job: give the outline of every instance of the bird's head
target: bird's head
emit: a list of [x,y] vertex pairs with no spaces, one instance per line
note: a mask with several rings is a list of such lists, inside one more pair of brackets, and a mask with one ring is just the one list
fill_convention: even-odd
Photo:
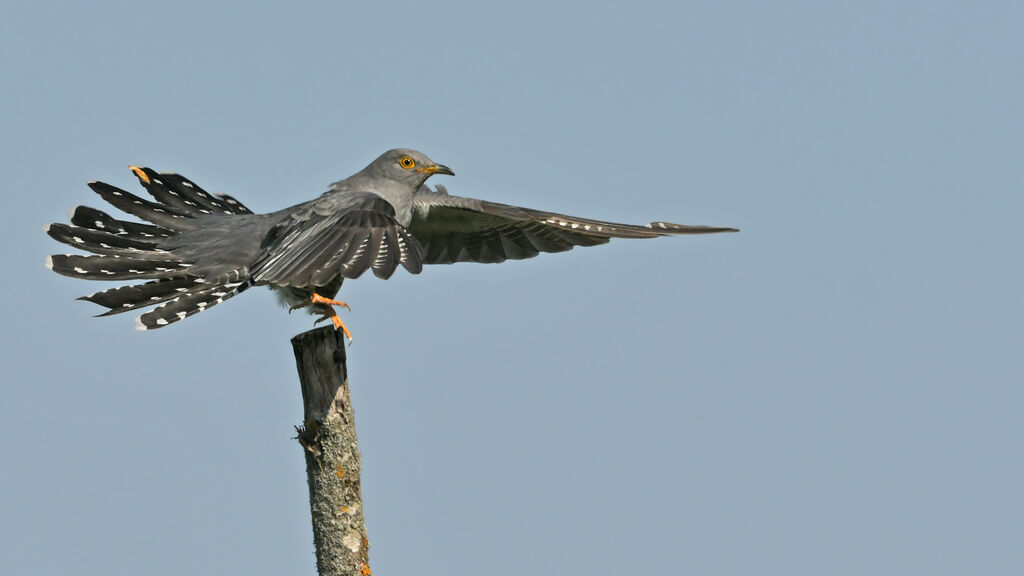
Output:
[[384,153],[363,170],[378,178],[385,178],[407,184],[413,188],[417,188],[425,182],[431,175],[438,174],[454,175],[453,171],[448,167],[434,162],[421,152],[409,149],[393,149]]

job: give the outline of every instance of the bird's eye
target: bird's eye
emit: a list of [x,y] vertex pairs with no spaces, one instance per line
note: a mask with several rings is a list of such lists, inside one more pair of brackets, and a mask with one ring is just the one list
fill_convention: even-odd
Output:
[[410,170],[414,168],[416,164],[414,160],[410,156],[406,155],[400,158],[399,163],[401,167],[405,169]]

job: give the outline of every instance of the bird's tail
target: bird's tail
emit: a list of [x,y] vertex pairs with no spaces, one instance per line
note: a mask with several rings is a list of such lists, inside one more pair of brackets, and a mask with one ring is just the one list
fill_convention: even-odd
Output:
[[71,224],[55,223],[45,227],[46,232],[57,240],[95,255],[53,255],[46,258],[46,267],[66,276],[96,280],[150,280],[143,283],[116,287],[79,298],[109,308],[101,317],[158,304],[162,305],[138,318],[135,326],[140,329],[158,328],[213,306],[243,289],[244,283],[209,284],[203,277],[189,274],[191,263],[183,261],[173,253],[159,248],[160,243],[182,232],[195,228],[197,216],[204,214],[252,214],[251,210],[227,195],[212,195],[178,174],[160,174],[150,169],[132,166],[132,170],[155,201],[147,200],[105,183],[90,181],[89,186],[105,200],[125,212],[146,220],[150,224],[118,220],[100,210],[80,205],[70,213]]

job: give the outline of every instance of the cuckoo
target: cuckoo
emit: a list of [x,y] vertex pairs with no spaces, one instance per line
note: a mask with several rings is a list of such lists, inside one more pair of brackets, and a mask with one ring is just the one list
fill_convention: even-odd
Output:
[[79,298],[108,308],[101,317],[156,305],[135,320],[140,330],[161,328],[210,308],[253,286],[269,286],[292,308],[307,308],[351,336],[334,307],[349,307],[335,298],[345,279],[355,279],[368,270],[386,280],[399,266],[416,275],[424,265],[466,262],[494,263],[529,258],[539,254],[607,243],[611,238],[638,238],[737,231],[728,227],[692,226],[661,222],[638,226],[575,217],[447,194],[444,186],[427,187],[426,180],[434,174],[455,175],[452,170],[411,149],[396,149],[385,152],[361,171],[335,183],[318,198],[271,213],[257,215],[231,196],[210,194],[183,176],[132,166],[131,170],[153,199],[145,199],[108,184],[94,181],[87,184],[106,202],[147,222],[123,221],[87,205],[73,208],[69,224],[53,223],[45,231],[54,239],[92,254],[51,255],[45,262],[50,269],[66,276],[95,280],[146,282],[117,286]]

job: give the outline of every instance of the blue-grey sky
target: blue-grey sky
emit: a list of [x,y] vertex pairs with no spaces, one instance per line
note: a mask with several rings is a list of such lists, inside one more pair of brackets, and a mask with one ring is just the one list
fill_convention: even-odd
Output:
[[619,243],[498,265],[459,264],[346,283],[341,295],[354,309],[344,317],[355,335],[349,365],[363,459],[363,487],[374,571],[379,574],[770,574],[1024,574],[1021,334],[1024,94],[1020,4],[955,2],[481,3],[197,3],[98,2],[12,3],[0,24],[4,292],[0,437],[0,574],[314,574],[303,457],[291,430],[302,415],[289,337],[310,328],[311,316],[285,313],[268,290],[254,290],[164,331],[135,332],[131,315],[92,319],[102,309],[73,299],[102,285],[55,276],[42,266],[45,255],[65,250],[41,231],[75,205],[101,203],[84,183],[95,178],[138,191],[129,163],[185,174],[209,190],[233,194],[256,210],[269,211],[309,199],[393,146],[418,148],[459,174],[435,178],[453,193],[601,219],[737,226],[741,234]]

